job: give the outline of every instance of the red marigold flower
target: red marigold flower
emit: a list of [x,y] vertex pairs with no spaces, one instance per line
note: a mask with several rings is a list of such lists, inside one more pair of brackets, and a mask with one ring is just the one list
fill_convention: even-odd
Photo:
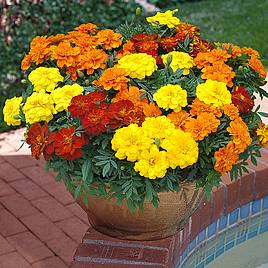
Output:
[[184,42],[187,36],[188,34],[191,40],[192,39],[196,36],[198,36],[200,35],[200,31],[196,26],[183,22],[176,27],[176,32],[177,32],[175,36],[179,42]]
[[158,37],[158,35],[157,34],[153,34],[139,33],[141,34],[134,35],[131,39],[132,42],[135,43],[146,41],[156,41]]
[[135,48],[137,52],[142,53],[146,53],[153,56],[157,56],[158,53],[157,49],[158,51],[158,44],[154,41],[143,41],[141,42],[135,43]]
[[167,36],[165,37],[163,37],[160,41],[160,46],[165,50],[168,52],[170,52],[177,46],[178,42],[178,41],[175,37]]
[[104,108],[105,104],[104,102],[106,98],[107,94],[104,92],[99,92],[95,91],[85,95],[79,95],[72,98],[71,104],[68,109],[71,114],[72,117],[77,117],[81,118],[82,117],[92,109],[101,106]]
[[144,120],[144,115],[141,109],[137,109],[134,105],[130,100],[120,100],[120,101],[112,103],[109,107],[108,111],[109,113],[111,122],[110,123],[110,127],[114,129],[118,127],[123,125],[127,125],[132,123],[136,123],[140,125]]
[[191,50],[190,54],[192,57],[196,57],[199,52],[205,52],[210,51],[215,48],[214,47],[210,42],[204,39],[200,39],[199,37],[194,37],[193,41],[190,45],[192,52]]
[[106,131],[108,123],[109,123],[109,118],[107,112],[107,108],[97,107],[92,109],[91,108],[90,112],[86,113],[84,117],[81,120],[82,125],[87,133],[91,135],[97,136]]
[[26,142],[30,145],[31,151],[32,156],[36,158],[37,159],[39,159],[41,154],[43,153],[46,159],[49,159],[49,155],[46,153],[47,147],[49,143],[49,132],[48,125],[46,122],[43,126],[39,123],[34,123],[28,131],[27,134]]
[[248,113],[253,109],[254,105],[254,101],[250,96],[246,89],[242,86],[238,86],[231,94],[232,94],[232,103],[238,108],[241,113]]
[[75,128],[76,127],[72,126],[68,128],[63,128],[54,134],[53,140],[53,144],[55,151],[56,155],[60,156],[61,158],[66,159],[71,161],[76,159],[80,157],[82,157],[82,146],[86,144],[87,143],[85,137],[83,133],[79,136],[75,133]]

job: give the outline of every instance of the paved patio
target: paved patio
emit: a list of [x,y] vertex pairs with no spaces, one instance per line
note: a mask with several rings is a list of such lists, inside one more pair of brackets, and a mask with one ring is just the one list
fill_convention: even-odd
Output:
[[19,152],[15,152],[19,146],[23,129],[19,130],[0,134],[0,246],[0,268],[67,268],[72,260],[75,251],[82,238],[89,226],[86,215],[74,201],[70,194],[66,191],[64,185],[55,181],[52,173],[46,173],[43,168],[43,161],[37,161],[29,155],[29,151],[25,146]]

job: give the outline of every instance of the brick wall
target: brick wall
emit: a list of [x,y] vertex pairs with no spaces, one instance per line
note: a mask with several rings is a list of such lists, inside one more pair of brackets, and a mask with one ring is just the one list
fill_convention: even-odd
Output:
[[232,182],[228,176],[224,176],[222,186],[214,191],[211,201],[203,200],[198,210],[196,211],[185,225],[184,229],[172,237],[157,241],[138,242],[118,240],[104,235],[92,229],[89,229],[75,254],[71,268],[129,268],[136,267],[143,268],[147,267],[158,268],[173,268],[181,255],[189,244],[201,231],[223,215],[231,212],[235,209],[255,200],[262,198],[268,195],[268,147],[262,149],[262,156],[257,167],[250,164],[250,173],[237,180]]

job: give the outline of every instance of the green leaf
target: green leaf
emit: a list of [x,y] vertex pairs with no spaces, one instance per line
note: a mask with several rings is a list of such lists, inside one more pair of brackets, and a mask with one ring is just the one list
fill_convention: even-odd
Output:
[[106,177],[110,170],[111,166],[110,162],[107,162],[104,166],[102,172],[103,177]]
[[92,182],[93,178],[92,165],[92,163],[90,159],[89,159],[85,160],[85,161],[82,166],[82,179],[83,181]]
[[268,113],[262,112],[258,112],[258,114],[264,117],[268,117]]
[[79,197],[81,193],[82,184],[81,186],[81,184],[77,186],[74,192],[74,197],[76,201]]
[[153,194],[154,190],[150,181],[149,180],[145,180],[146,188],[146,198],[148,201],[152,201],[153,199]]

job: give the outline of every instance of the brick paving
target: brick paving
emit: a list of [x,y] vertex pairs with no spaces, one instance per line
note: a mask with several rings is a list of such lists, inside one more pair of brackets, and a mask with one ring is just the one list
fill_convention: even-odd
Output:
[[18,130],[0,134],[0,268],[65,268],[69,267],[76,249],[89,226],[86,214],[83,211],[74,201],[71,195],[67,192],[63,183],[55,182],[53,173],[46,173],[43,168],[43,161],[37,161],[30,156],[29,149],[25,146],[18,152],[16,151],[20,145],[21,136],[24,130],[20,129]]

